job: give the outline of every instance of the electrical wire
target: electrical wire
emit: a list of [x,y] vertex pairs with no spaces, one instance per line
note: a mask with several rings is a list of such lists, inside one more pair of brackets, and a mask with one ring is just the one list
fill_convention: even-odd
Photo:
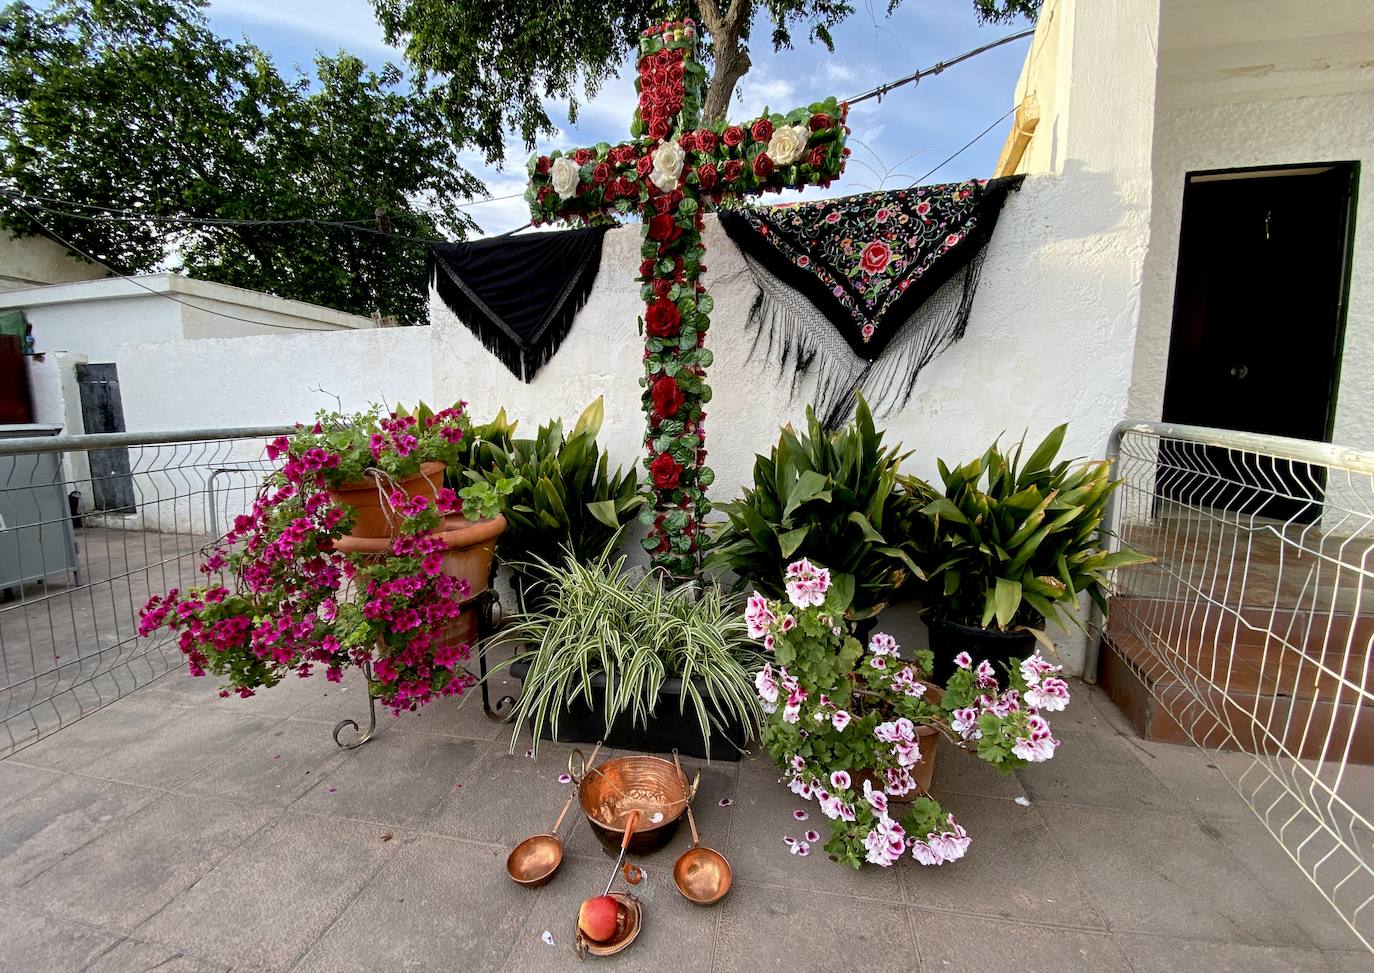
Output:
[[979,141],[1013,113],[1018,106],[1014,106],[988,126],[980,133],[934,167],[919,177],[911,184],[913,187],[919,185],[932,175]]
[[1032,27],[989,43],[927,68],[917,71],[912,74],[884,84],[846,100],[851,105],[874,98],[880,99],[891,91],[908,84],[917,83],[924,77],[937,75],[949,68],[1006,44],[1033,35],[1036,30]]

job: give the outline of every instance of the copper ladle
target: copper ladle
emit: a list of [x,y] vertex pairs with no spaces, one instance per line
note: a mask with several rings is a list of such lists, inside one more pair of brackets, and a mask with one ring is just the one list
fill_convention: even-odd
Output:
[[[722,854],[701,844],[690,802],[686,809],[693,840],[691,846],[679,857],[674,867],[674,881],[681,895],[695,904],[709,906],[718,902],[729,892],[732,885],[732,868]],[[682,773],[678,753],[674,750],[674,762]]]
[[642,910],[639,900],[632,895],[611,891],[640,815],[639,810],[631,810],[626,825],[619,856],[603,895],[609,895],[619,903],[616,934],[609,940],[603,943],[594,942],[585,936],[575,921],[575,948],[580,958],[584,951],[596,956],[615,955],[629,946],[637,937],[642,926]]
[[[561,864],[564,853],[564,846],[556,833],[577,795],[575,788],[559,814],[550,832],[526,838],[513,849],[507,860],[507,870],[512,880],[525,887],[538,888],[550,881]],[[598,743],[592,754],[593,760],[602,745]]]

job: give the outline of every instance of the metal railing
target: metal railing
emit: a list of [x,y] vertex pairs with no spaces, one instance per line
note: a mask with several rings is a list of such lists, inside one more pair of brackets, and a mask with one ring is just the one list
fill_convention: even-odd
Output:
[[198,583],[199,552],[251,503],[269,465],[262,450],[266,439],[293,431],[288,426],[156,433],[133,433],[0,439],[0,758],[13,753],[143,686],[182,663],[174,640],[164,634],[145,639],[138,636],[138,612],[150,595]]
[[[1105,633],[1113,663],[1149,689],[1152,736],[1190,740],[1219,759],[1213,760],[1275,838],[1367,947],[1374,948],[1374,809],[1367,803],[1374,762],[1374,681],[1370,670],[1374,637],[1374,454],[1325,444],[1214,429],[1128,421],[1114,431],[1108,453],[1122,482],[1107,519],[1115,540],[1152,557],[1150,561],[1118,571]],[[1247,755],[1220,758],[1221,750]],[[1095,655],[1087,672],[1099,671]]]

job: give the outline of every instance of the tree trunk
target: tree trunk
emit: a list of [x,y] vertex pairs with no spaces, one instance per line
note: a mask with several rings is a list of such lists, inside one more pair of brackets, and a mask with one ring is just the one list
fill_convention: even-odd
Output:
[[740,40],[750,22],[754,5],[753,0],[731,0],[726,10],[722,13],[718,0],[699,0],[699,7],[704,25],[711,36],[715,63],[703,108],[703,120],[708,124],[715,124],[725,119],[736,84],[750,70],[751,62],[747,48]]

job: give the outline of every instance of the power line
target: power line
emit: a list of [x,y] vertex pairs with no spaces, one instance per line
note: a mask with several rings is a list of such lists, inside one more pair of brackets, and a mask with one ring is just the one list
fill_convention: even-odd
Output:
[[[302,332],[321,332],[329,329],[300,327],[261,321],[242,317],[198,305],[164,292],[159,291],[144,283],[135,275],[116,275],[114,279],[125,280],[155,296],[163,298],[206,314],[255,326]],[[21,203],[14,204],[49,236],[72,252],[97,265],[103,265],[101,261],[81,249],[41,221]]]
[[1005,113],[976,136],[934,167],[915,180],[911,186],[917,186],[947,164],[952,161],[969,148],[975,144],[995,128],[1016,110],[1016,105]]
[[973,58],[993,49],[1034,34],[1036,28],[1029,28],[976,48],[925,69],[919,70],[912,74],[884,84],[845,101],[851,105],[874,98],[880,99],[894,89],[913,83],[918,83],[922,78],[939,74],[948,68]]
[[[162,216],[138,210],[99,206],[27,193],[11,193],[0,190],[0,195],[21,208],[29,207],[56,216],[93,222],[156,223],[168,225],[187,226],[263,227],[295,225],[311,225],[365,233],[403,241],[429,244],[447,242],[442,239],[401,234],[383,230],[373,226],[362,225],[362,221],[337,221],[306,217],[286,219],[270,219],[254,218],[236,219],[205,217]],[[471,206],[523,197],[523,192],[453,204],[458,207]],[[78,212],[67,207],[76,207],[97,210],[96,214]],[[45,200],[65,208],[56,208],[44,204]]]

